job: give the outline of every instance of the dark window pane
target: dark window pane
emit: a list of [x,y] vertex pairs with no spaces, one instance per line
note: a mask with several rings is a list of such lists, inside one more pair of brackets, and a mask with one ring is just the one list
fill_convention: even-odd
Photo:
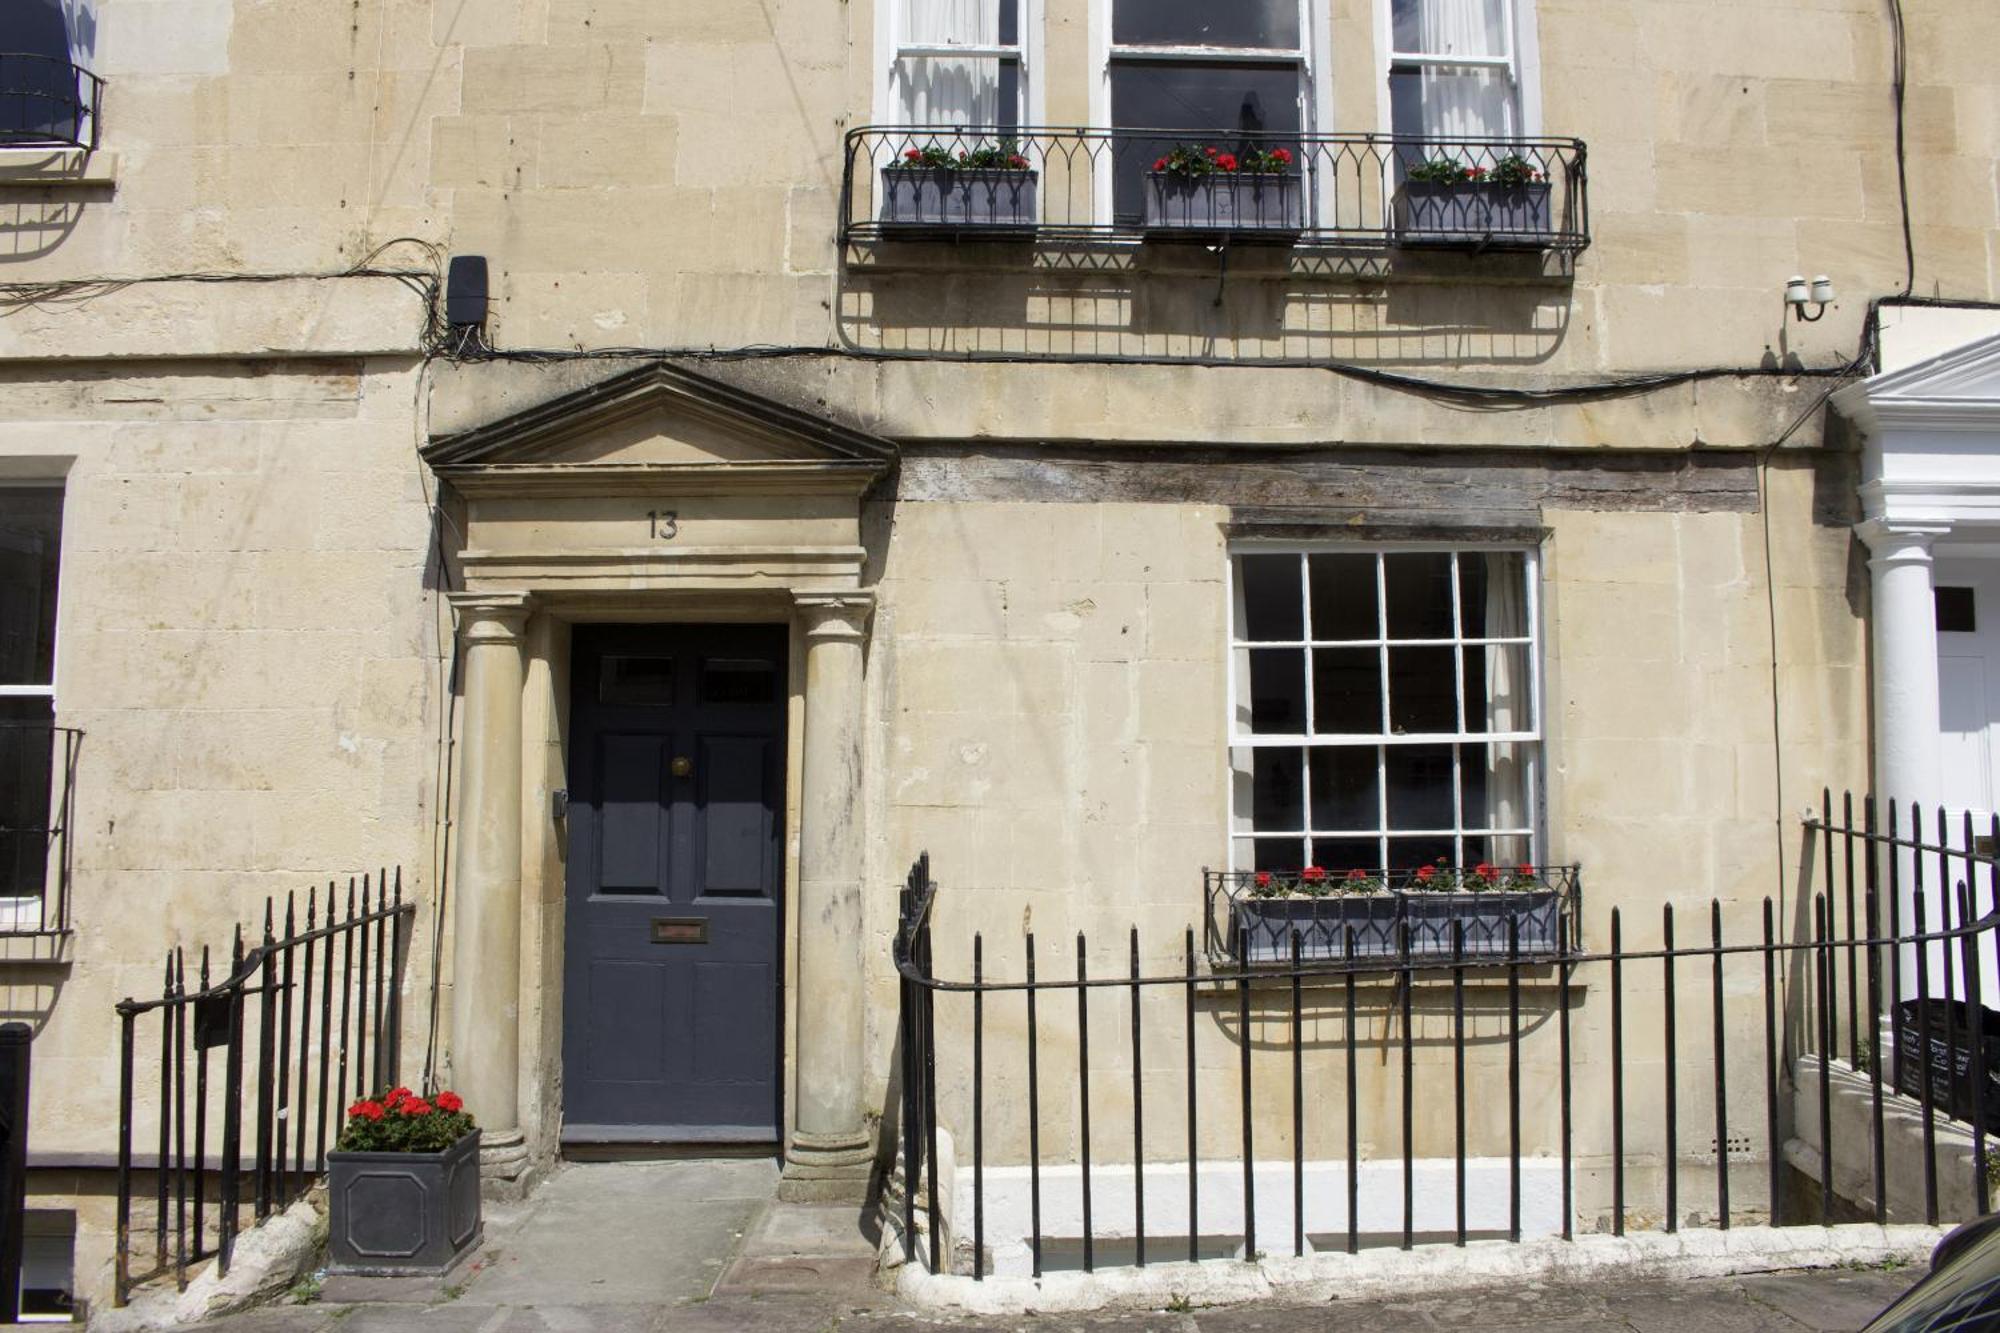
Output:
[[1458,731],[1454,649],[1447,647],[1390,648],[1389,653],[1390,691],[1390,729],[1393,734],[1449,733]]
[[[768,703],[777,697],[776,664],[763,659],[703,659],[700,695],[705,703]],[[669,701],[671,696],[669,664]]]
[[1525,559],[1521,552],[1470,552],[1459,555],[1462,632],[1466,638],[1526,637],[1528,633],[1525,588]]
[[1443,7],[1421,0],[1392,0],[1393,47],[1397,52],[1409,54],[1495,56],[1506,53],[1505,16],[1502,0],[1474,0]]
[[52,488],[0,489],[0,685],[52,684],[61,518],[62,491]]
[[1019,0],[998,0],[998,43],[1003,44],[1017,44],[1019,40]]
[[0,697],[0,897],[34,897],[43,892],[48,855],[48,830],[53,769],[52,701],[46,698]]
[[1358,649],[1315,649],[1313,653],[1314,731],[1322,735],[1357,734],[1380,734],[1382,727],[1382,703],[1380,689],[1380,653],[1374,648]]
[[1377,839],[1372,838],[1318,838],[1313,841],[1313,863],[1327,870],[1333,879],[1340,880],[1349,869],[1375,870],[1379,868],[1380,845]]
[[1300,70],[1293,64],[1153,61],[1112,61],[1111,65],[1112,117],[1117,129],[1157,129],[1163,134],[1121,136],[1115,144],[1114,215],[1120,225],[1137,226],[1143,221],[1145,176],[1152,163],[1180,142],[1239,152],[1249,143],[1245,132],[1296,136],[1300,129]]
[[1505,732],[1533,730],[1532,696],[1526,646],[1469,645],[1464,648],[1464,695],[1467,712],[1465,730],[1472,732],[1500,731]]
[[1287,49],[1299,48],[1299,5],[1292,0],[1115,0],[1113,15],[1113,42],[1120,44],[1150,44],[1236,46]]
[[1447,553],[1394,553],[1384,556],[1384,582],[1387,605],[1387,633],[1391,639],[1433,639],[1454,637],[1451,591],[1451,555]]
[[1250,672],[1251,732],[1258,734],[1303,734],[1306,725],[1304,651],[1293,649],[1262,649],[1249,651]]
[[0,8],[0,140],[76,140],[80,102],[77,75],[71,63],[71,45],[61,0],[7,0]]
[[1303,767],[1302,752],[1294,749],[1265,747],[1251,751],[1253,783],[1253,828],[1259,832],[1298,830],[1303,828]]
[[1451,829],[1454,825],[1453,762],[1451,745],[1393,745],[1386,747],[1385,772],[1390,829]]
[[1247,555],[1239,557],[1237,567],[1238,586],[1242,620],[1236,628],[1239,638],[1262,641],[1296,641],[1304,638],[1300,562],[1297,555]]
[[1403,887],[1402,877],[1426,865],[1451,864],[1454,857],[1454,843],[1450,837],[1431,837],[1427,838],[1393,838],[1389,840],[1389,867],[1398,879],[1397,887]]
[[1939,586],[1934,591],[1936,627],[1939,632],[1976,633],[1976,621],[1974,591],[1973,587]]
[[670,706],[674,701],[674,661],[672,657],[607,655],[600,664],[599,702],[606,704],[653,706]]
[[1379,827],[1379,780],[1377,747],[1318,747],[1311,752],[1311,804],[1312,826],[1318,830],[1369,830]]
[[1315,640],[1359,640],[1380,638],[1377,604],[1376,559],[1372,554],[1360,555],[1314,555],[1309,558],[1311,633]]
[[1302,868],[1301,857],[1304,844],[1299,837],[1285,838],[1262,838],[1255,840],[1253,869],[1277,872],[1294,872]]

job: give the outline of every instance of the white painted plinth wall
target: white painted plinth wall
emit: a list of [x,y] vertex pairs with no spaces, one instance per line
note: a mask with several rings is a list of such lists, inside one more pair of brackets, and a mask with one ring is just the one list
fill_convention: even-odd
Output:
[[[1031,1179],[1028,1167],[986,1167],[984,1236],[993,1276],[1029,1276],[1032,1271]],[[1149,1259],[1185,1259],[1189,1227],[1187,1163],[1148,1164],[1145,1171],[1145,1212]],[[1082,1172],[1074,1165],[1040,1170],[1041,1224],[1046,1270],[1078,1265],[1074,1252],[1083,1235]],[[1264,1162],[1254,1169],[1257,1246],[1266,1255],[1290,1255],[1293,1241],[1293,1168],[1289,1162]],[[1241,1162],[1202,1162],[1197,1168],[1200,1236],[1241,1237],[1244,1218],[1244,1183]],[[1130,1164],[1092,1167],[1092,1235],[1096,1241],[1129,1241],[1135,1234],[1135,1174]],[[1510,1196],[1507,1158],[1468,1158],[1465,1166],[1468,1231],[1505,1234],[1509,1225]],[[1304,1211],[1309,1253],[1312,1235],[1344,1237],[1347,1227],[1347,1163],[1307,1162],[1304,1169]],[[1403,1224],[1401,1161],[1362,1162],[1358,1196],[1359,1232],[1400,1236]],[[1523,1239],[1560,1235],[1562,1228],[1562,1165],[1556,1160],[1521,1160]],[[1414,1164],[1414,1230],[1419,1233],[1450,1233],[1456,1228],[1455,1163],[1450,1159],[1418,1159]],[[969,1247],[973,1234],[974,1202],[972,1170],[961,1165],[954,1177],[955,1242]],[[1061,1256],[1049,1253],[1059,1243]]]

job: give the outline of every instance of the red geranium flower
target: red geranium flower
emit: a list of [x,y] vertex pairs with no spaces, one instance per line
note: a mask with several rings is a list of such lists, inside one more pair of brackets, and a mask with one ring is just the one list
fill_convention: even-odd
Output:
[[1259,887],[1268,887],[1272,879],[1270,872],[1264,872],[1260,871],[1255,874],[1255,884]]
[[1165,157],[1161,157],[1156,160],[1151,169],[1156,172],[1165,170],[1168,165],[1168,159]]
[[1293,160],[1293,154],[1287,149],[1282,146],[1271,151],[1271,156],[1280,162],[1289,165]]
[[1426,865],[1419,868],[1416,872],[1416,878],[1420,881],[1427,882],[1434,878],[1436,872],[1434,866]]
[[447,1113],[457,1113],[462,1110],[464,1104],[462,1098],[454,1092],[447,1090],[439,1092],[434,1100],[437,1108]]
[[1346,873],[1346,878],[1350,881],[1362,880],[1367,878],[1366,872],[1360,868],[1352,868]]
[[1232,154],[1224,153],[1215,158],[1218,169],[1226,172],[1238,170],[1238,159]]
[[1218,149],[1211,146],[1204,149],[1206,156],[1213,158],[1218,155]]
[[393,1109],[413,1096],[411,1090],[406,1087],[399,1086],[391,1089],[383,1096],[382,1103],[386,1108]]
[[1534,874],[1534,869],[1531,865],[1523,863],[1517,867],[1517,872],[1523,876]]
[[921,160],[923,155],[921,149],[912,148],[905,151],[904,157],[908,160],[914,161]]
[[1029,165],[1026,158],[1018,154],[1010,154],[1007,160],[1010,167],[1018,169],[1024,169]]
[[372,1121],[380,1121],[385,1113],[382,1105],[372,1100],[360,1100],[346,1108],[349,1118],[362,1118]]
[[402,1114],[414,1117],[419,1117],[431,1114],[433,1109],[432,1105],[420,1098],[410,1097],[405,1100],[399,1108]]
[[1496,868],[1490,863],[1481,862],[1475,868],[1474,873],[1478,878],[1490,880],[1496,877]]
[[1325,880],[1328,874],[1323,868],[1316,865],[1310,865],[1301,870],[1301,879],[1308,882],[1317,882]]

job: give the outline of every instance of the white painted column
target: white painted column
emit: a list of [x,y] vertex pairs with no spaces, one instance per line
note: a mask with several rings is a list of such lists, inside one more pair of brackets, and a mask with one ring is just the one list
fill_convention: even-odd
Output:
[[795,1108],[780,1193],[789,1200],[858,1201],[866,1195],[874,1153],[862,1106],[864,1007],[861,767],[865,625],[873,600],[867,593],[799,594],[797,603],[805,629],[806,667],[799,864],[795,919],[800,923],[797,945]]
[[[1934,813],[1940,800],[1939,692],[1932,545],[1948,528],[1891,523],[1874,518],[1857,529],[1870,550],[1875,763],[1875,795],[1882,808],[1892,799],[1902,813],[1917,806]],[[1911,865],[1899,866],[1899,879],[1906,889],[1900,896],[1898,931],[1914,929],[1914,901],[1907,887],[1914,882]],[[1901,962],[1903,996],[1915,995],[1915,949],[1906,947]],[[1933,891],[1927,905],[1928,927],[1937,928],[1939,906]],[[1930,962],[1934,975],[1942,964],[1942,955],[1934,951]],[[1901,832],[1909,827],[1905,812]]]
[[450,908],[453,914],[451,1081],[482,1128],[482,1177],[512,1181],[522,1176],[528,1156],[519,1125],[520,994],[519,973],[522,865],[522,702],[525,678],[524,629],[530,610],[528,594],[453,594],[464,651],[464,723]]

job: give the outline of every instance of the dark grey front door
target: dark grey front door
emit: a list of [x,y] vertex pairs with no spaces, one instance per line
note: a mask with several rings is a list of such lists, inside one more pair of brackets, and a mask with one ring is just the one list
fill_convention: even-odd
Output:
[[565,984],[564,1140],[633,1142],[776,1141],[779,1135],[780,967],[786,631],[780,626],[682,625],[674,626],[577,626],[572,644]]

